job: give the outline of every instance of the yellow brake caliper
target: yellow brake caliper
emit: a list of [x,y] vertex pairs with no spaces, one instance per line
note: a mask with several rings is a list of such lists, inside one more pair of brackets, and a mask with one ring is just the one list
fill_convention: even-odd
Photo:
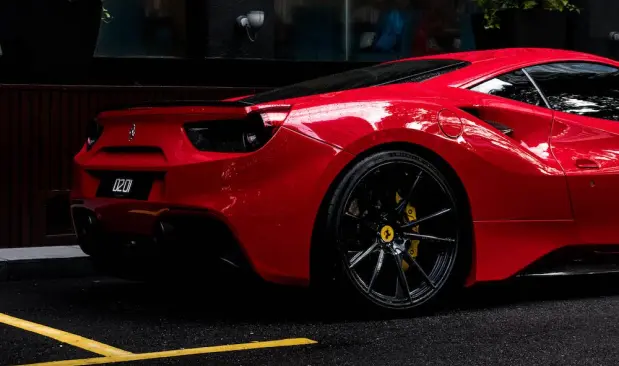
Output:
[[[416,220],[416,211],[414,207],[408,202],[405,210],[407,222]],[[418,254],[418,248],[420,241],[418,240],[410,240],[410,245],[408,249],[409,254],[414,258],[417,258]],[[407,262],[403,260],[402,263],[402,267],[404,271],[407,271],[409,266]],[[396,191],[396,203],[399,204],[402,198]],[[413,231],[419,233],[419,225],[412,228]]]

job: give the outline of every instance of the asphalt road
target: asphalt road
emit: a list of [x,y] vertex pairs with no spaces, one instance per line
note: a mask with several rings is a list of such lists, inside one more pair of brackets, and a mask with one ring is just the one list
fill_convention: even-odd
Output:
[[[387,319],[357,312],[322,314],[310,301],[308,291],[231,282],[221,289],[207,285],[179,283],[167,286],[158,286],[100,278],[14,282],[0,283],[0,313],[82,336],[133,353],[141,353],[292,338],[308,338],[318,343],[309,345],[225,352],[117,363],[143,365],[193,364],[240,365],[512,365],[614,365],[619,363],[619,276],[606,276],[575,279],[523,281],[481,287],[467,291],[459,301],[434,314],[415,318]],[[88,351],[0,322],[0,365],[9,365],[100,357]]]

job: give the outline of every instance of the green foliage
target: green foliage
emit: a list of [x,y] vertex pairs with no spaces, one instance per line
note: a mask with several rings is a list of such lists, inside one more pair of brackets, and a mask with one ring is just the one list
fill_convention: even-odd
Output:
[[514,9],[521,9],[526,10],[539,8],[552,11],[574,11],[579,13],[581,11],[575,5],[571,4],[570,0],[472,0],[483,10],[486,29],[496,29],[500,28],[500,19],[498,13],[503,10]]
[[[101,19],[104,23],[108,23],[112,21],[113,18],[110,12],[109,11],[105,6],[105,4],[102,5],[102,10]],[[102,3],[106,2],[104,1],[106,0],[102,0]]]

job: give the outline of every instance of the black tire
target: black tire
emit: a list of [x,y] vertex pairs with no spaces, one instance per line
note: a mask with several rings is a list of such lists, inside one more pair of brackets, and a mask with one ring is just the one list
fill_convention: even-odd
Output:
[[[433,163],[417,154],[398,150],[376,152],[355,163],[341,178],[325,203],[322,219],[318,224],[326,230],[318,230],[321,249],[316,252],[322,262],[315,271],[323,270],[316,283],[322,287],[327,286],[331,304],[334,296],[340,296],[340,303],[359,305],[390,314],[406,312],[412,314],[424,312],[432,309],[462,288],[471,263],[471,223],[467,201],[455,177],[439,163]],[[394,273],[393,298],[387,295],[389,276],[385,267],[389,265]],[[432,251],[436,251],[436,260],[432,267],[428,267]],[[361,265],[368,265],[370,270],[364,280]],[[417,223],[415,232],[409,225],[413,222]],[[325,256],[331,257],[329,263],[324,262]],[[386,289],[377,290],[379,284]],[[423,237],[419,235],[429,235],[434,238]],[[362,189],[367,191],[364,199]],[[408,297],[404,288],[409,288]],[[379,283],[384,277],[385,284]]]

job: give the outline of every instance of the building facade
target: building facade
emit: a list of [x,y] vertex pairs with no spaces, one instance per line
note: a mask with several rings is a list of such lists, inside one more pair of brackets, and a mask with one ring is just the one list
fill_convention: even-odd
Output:
[[6,173],[0,179],[0,247],[52,245],[66,242],[72,238],[68,207],[72,155],[82,146],[86,122],[100,110],[114,105],[153,99],[218,99],[245,94],[374,63],[409,57],[489,48],[534,46],[573,49],[619,59],[619,32],[619,0],[571,0],[581,12],[505,11],[500,13],[500,30],[486,30],[482,8],[476,0],[93,0],[1,0],[0,5],[0,96],[0,164]]

